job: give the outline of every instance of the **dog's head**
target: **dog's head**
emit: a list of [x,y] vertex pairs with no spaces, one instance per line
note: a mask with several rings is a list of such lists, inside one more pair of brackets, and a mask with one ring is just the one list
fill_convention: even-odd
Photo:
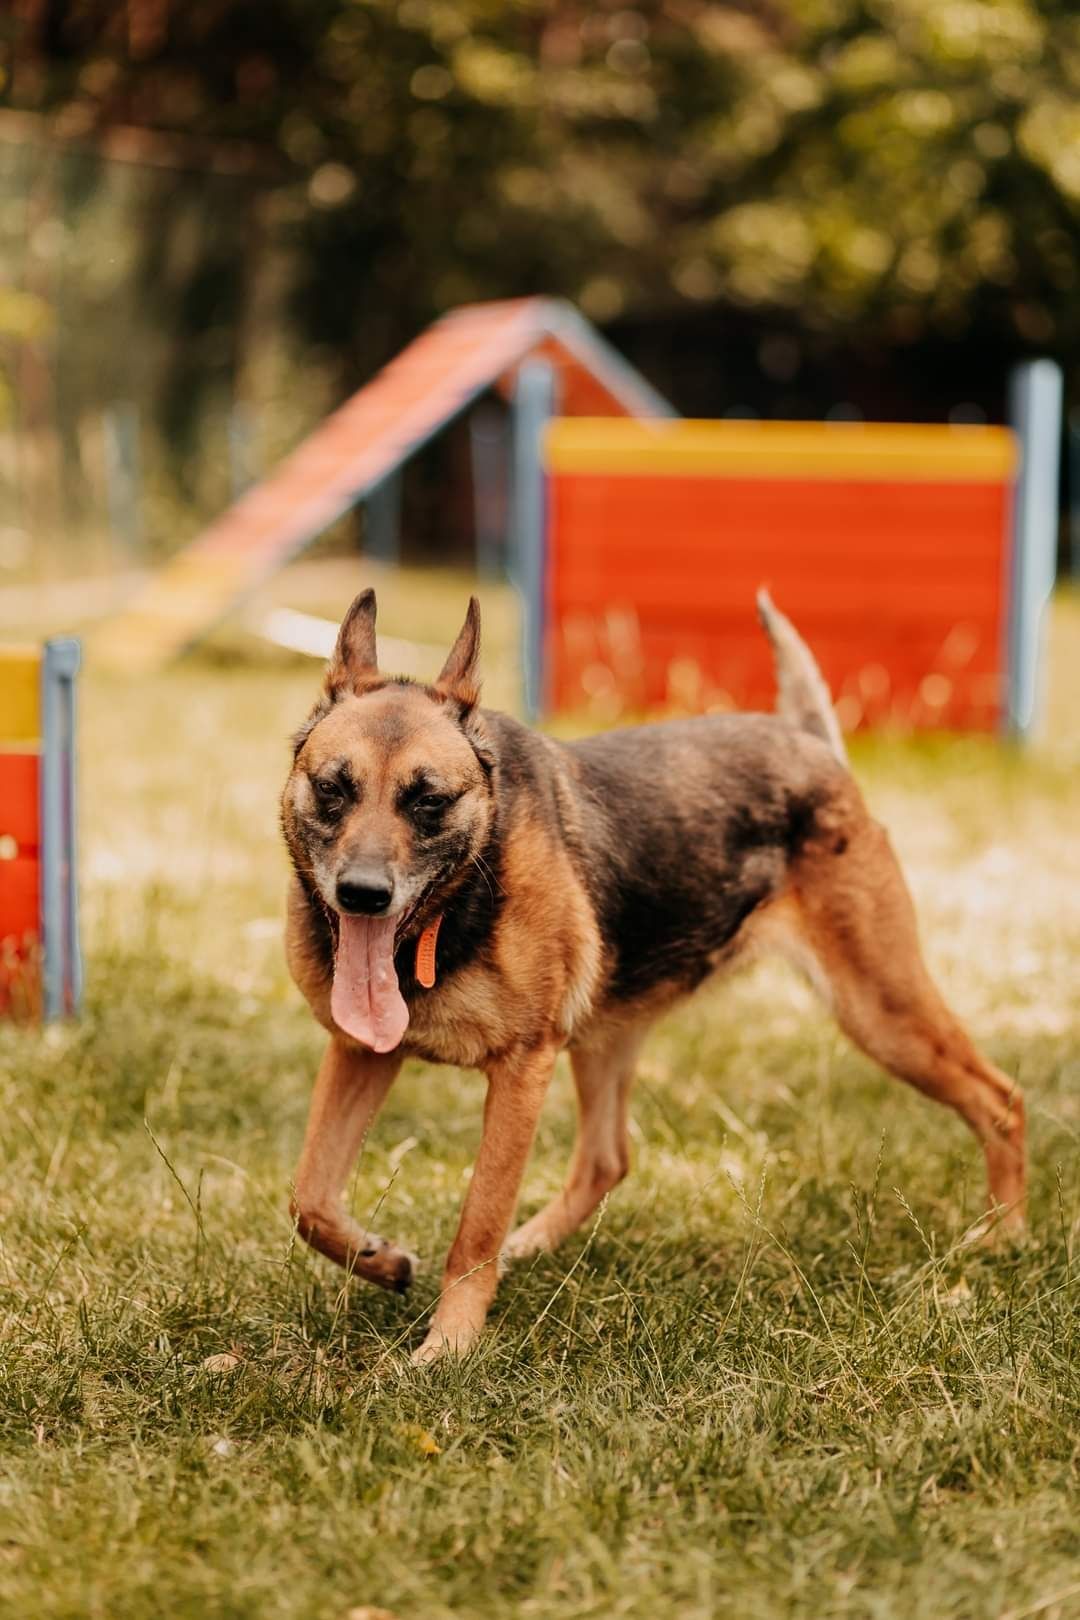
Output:
[[473,597],[462,629],[437,680],[430,686],[384,676],[377,666],[374,593],[369,589],[356,598],[342,623],[321,698],[295,740],[295,758],[281,802],[284,832],[294,866],[329,911],[337,938],[332,1006],[337,1023],[375,1050],[389,1050],[400,1041],[407,1019],[393,964],[395,946],[439,916],[486,842],[494,810],[490,745],[478,711],[479,609]]

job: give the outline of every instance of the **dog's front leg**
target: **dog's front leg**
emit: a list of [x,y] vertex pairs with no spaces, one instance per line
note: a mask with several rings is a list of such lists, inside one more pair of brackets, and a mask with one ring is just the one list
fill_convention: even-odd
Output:
[[449,1350],[460,1353],[470,1348],[479,1337],[497,1287],[499,1256],[516,1208],[521,1181],[558,1051],[552,1045],[501,1061],[489,1070],[481,1143],[454,1244],[447,1259],[440,1298],[427,1337],[412,1358],[416,1364],[433,1361]]
[[332,1036],[318,1072],[290,1207],[300,1234],[312,1247],[357,1275],[390,1290],[402,1292],[412,1283],[416,1257],[375,1234],[364,1231],[343,1207],[344,1187],[365,1137],[402,1063],[397,1053],[379,1054],[356,1048]]

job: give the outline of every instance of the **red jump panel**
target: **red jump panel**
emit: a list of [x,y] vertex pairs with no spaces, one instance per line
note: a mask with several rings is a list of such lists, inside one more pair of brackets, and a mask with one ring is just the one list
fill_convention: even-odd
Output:
[[549,479],[546,660],[549,704],[560,711],[588,708],[612,714],[655,708],[771,708],[775,684],[768,645],[755,620],[754,593],[764,583],[810,643],[836,698],[845,726],[887,722],[910,726],[989,730],[999,723],[1004,697],[1005,588],[1011,484],[1002,478],[964,479],[693,476],[554,470]]
[[35,1014],[40,994],[41,915],[40,910],[40,828],[39,795],[41,759],[37,753],[0,752],[0,1013]]

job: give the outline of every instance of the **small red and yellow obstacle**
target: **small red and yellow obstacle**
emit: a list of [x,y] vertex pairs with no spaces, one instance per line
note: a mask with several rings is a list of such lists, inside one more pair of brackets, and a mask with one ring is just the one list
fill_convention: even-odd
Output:
[[1019,442],[1008,428],[934,425],[554,419],[546,429],[541,453],[547,478],[547,526],[544,583],[544,702],[553,709],[623,709],[770,707],[773,677],[767,648],[750,608],[764,582],[815,650],[846,727],[881,723],[992,731],[1002,726],[1007,697],[1009,570]]
[[79,643],[59,638],[38,647],[0,647],[0,1013],[21,1017],[57,1018],[76,1012],[81,992],[75,857],[75,681],[80,661]]

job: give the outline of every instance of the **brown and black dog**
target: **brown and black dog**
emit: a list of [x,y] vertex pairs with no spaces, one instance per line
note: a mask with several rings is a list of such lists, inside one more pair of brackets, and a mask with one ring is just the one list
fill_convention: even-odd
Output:
[[[852,1040],[895,1075],[962,1115],[985,1149],[991,1206],[1002,1226],[1022,1226],[1025,1194],[1024,1114],[1018,1086],[981,1056],[942,1000],[922,962],[911,901],[885,833],[868,813],[850,772],[826,687],[804,642],[763,593],[758,604],[777,659],[780,713],[711,716],[627,729],[564,745],[478,706],[479,611],[475,600],[439,678],[430,686],[386,676],[377,669],[374,592],[363,592],[345,616],[319,701],[300,733],[283,799],[283,826],[295,873],[289,894],[287,944],[291,972],[331,1039],[319,1072],[295,1185],[293,1214],[306,1241],[354,1273],[393,1290],[411,1283],[413,1256],[359,1227],[343,1207],[343,1189],[365,1136],[406,1055],[485,1070],[488,1082],[481,1144],[429,1333],[413,1358],[423,1362],[476,1342],[495,1292],[500,1260],[551,1249],[583,1222],[628,1170],[627,1105],[637,1056],[648,1027],[671,1005],[750,950],[777,949],[803,966]],[[569,1048],[580,1110],[578,1143],[563,1191],[508,1237],[530,1146],[558,1053]]]

